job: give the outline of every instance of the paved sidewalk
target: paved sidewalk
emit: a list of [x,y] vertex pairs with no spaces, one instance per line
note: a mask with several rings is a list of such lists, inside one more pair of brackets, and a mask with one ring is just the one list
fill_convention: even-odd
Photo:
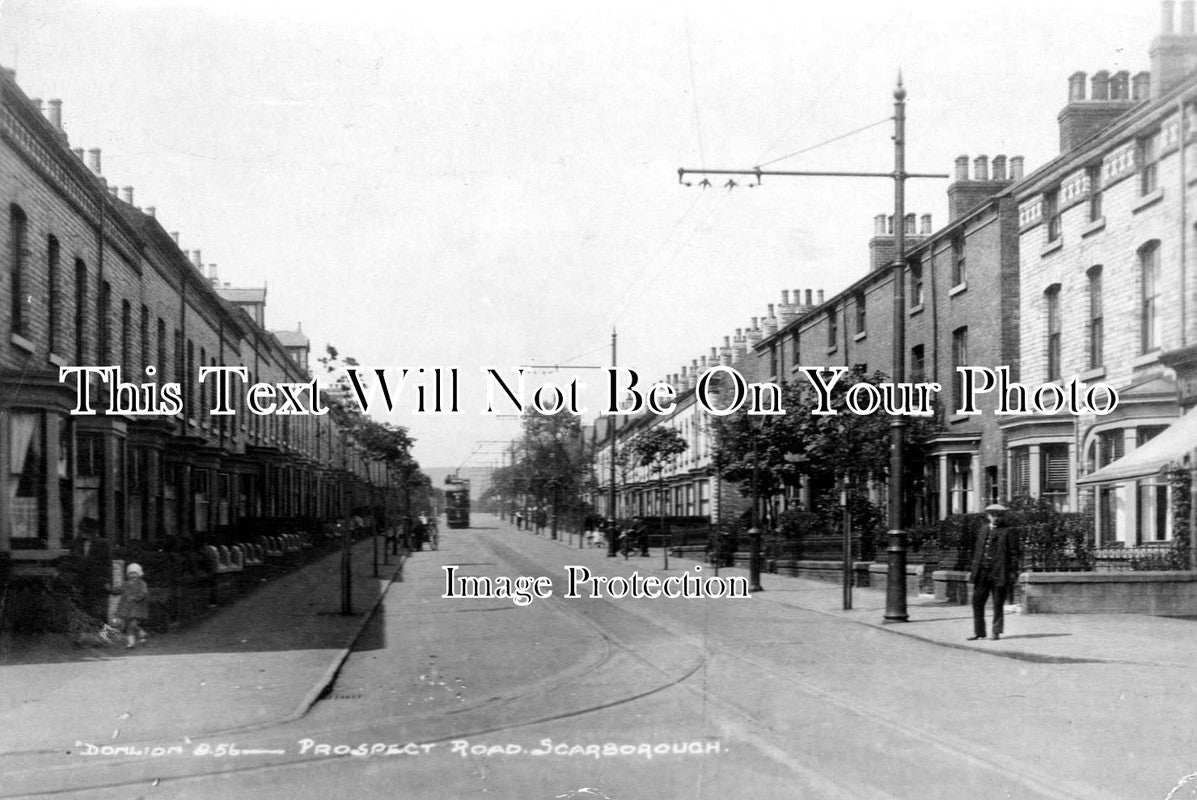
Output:
[[[837,583],[765,573],[761,578],[763,591],[753,599],[796,607],[955,649],[971,650],[1001,657],[1048,663],[1124,663],[1197,667],[1197,620],[1136,614],[1022,614],[1017,606],[1006,607],[1005,632],[1001,640],[966,641],[972,632],[972,606],[945,603],[928,595],[908,596],[908,623],[888,623],[883,620],[886,600],[883,590],[854,587],[852,610],[842,610],[842,587]],[[660,574],[661,552],[657,547],[650,558],[610,559],[604,569],[613,574],[619,567]],[[605,552],[588,547],[578,551],[576,535],[572,541],[563,535],[560,544],[599,564]],[[701,563],[689,558],[670,557],[673,570],[687,569]],[[746,568],[724,568],[721,575],[748,575]],[[992,604],[987,609],[987,621],[992,619]],[[703,564],[704,573],[712,566]]]
[[145,646],[127,651],[121,647],[78,650],[76,659],[64,660],[61,653],[0,667],[0,756],[49,751],[65,751],[79,746],[76,741],[115,745],[149,742],[160,745],[164,737],[197,736],[263,726],[293,718],[303,714],[329,683],[394,578],[401,574],[401,558],[392,556],[389,566],[382,566],[380,554],[379,579],[373,579],[373,542],[366,538],[353,550],[353,616],[341,616],[340,552],[335,552],[254,589],[188,629],[152,636]]

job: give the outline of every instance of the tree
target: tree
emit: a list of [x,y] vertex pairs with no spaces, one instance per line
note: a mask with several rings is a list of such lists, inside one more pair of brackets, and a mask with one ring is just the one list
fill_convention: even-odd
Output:
[[[813,509],[832,525],[837,525],[839,484],[842,479],[847,485],[849,509],[863,531],[881,524],[882,511],[866,497],[869,483],[883,480],[889,472],[890,417],[882,412],[862,416],[849,410],[845,401],[849,390],[862,381],[877,385],[889,379],[880,372],[869,375],[857,368],[845,374],[831,391],[831,415],[816,415],[818,396],[809,382],[782,384],[782,405],[785,415],[750,416],[742,410],[713,422],[715,459],[724,466],[724,477],[740,485],[742,493],[749,495],[754,464],[757,472],[757,500],[778,494],[787,487],[797,488],[804,478],[810,485]],[[913,466],[922,457],[929,439],[940,426],[934,418],[914,417],[908,429],[907,445]]]
[[590,477],[591,454],[585,449],[581,421],[573,415],[548,415],[531,412],[524,416],[524,451],[515,466],[510,480],[541,506],[547,503],[552,510],[553,518],[551,536],[556,539],[558,513],[563,508],[575,509],[581,505],[581,496]]
[[[630,443],[630,451],[636,464],[643,467],[656,476],[658,483],[658,513],[661,523],[661,533],[664,533],[665,502],[663,473],[666,465],[687,449],[688,445],[684,438],[677,429],[666,425],[657,425],[638,434]],[[664,566],[668,569],[668,543],[664,548]]]
[[328,344],[325,355],[318,360],[329,380],[325,390],[325,401],[334,422],[345,431],[374,458],[384,460],[389,475],[394,476],[404,498],[404,513],[410,516],[415,506],[430,507],[434,502],[432,482],[421,470],[411,451],[415,441],[404,427],[376,420],[363,413],[354,398],[354,394],[345,369],[359,366],[358,360],[350,356],[342,357],[334,346]]

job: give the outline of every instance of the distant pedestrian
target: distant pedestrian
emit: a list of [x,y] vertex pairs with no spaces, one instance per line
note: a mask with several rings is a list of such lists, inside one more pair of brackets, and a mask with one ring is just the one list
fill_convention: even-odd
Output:
[[998,641],[1004,631],[1004,603],[1010,595],[1018,574],[1018,544],[1013,530],[1007,527],[1005,516],[1006,507],[996,503],[986,507],[987,525],[977,537],[970,576],[973,586],[972,606],[974,615],[974,633],[968,640],[984,639],[986,635],[985,610],[989,595],[993,596],[994,606],[991,638]]
[[144,579],[142,567],[138,564],[132,563],[126,567],[126,578],[120,589],[110,589],[112,593],[121,595],[116,610],[116,627],[123,628],[126,638],[126,649],[133,649],[137,644],[146,640],[147,634],[141,627],[141,622],[149,618],[149,589]]
[[637,516],[633,520],[631,531],[631,544],[639,548],[641,557],[647,557],[650,555],[649,550],[649,534],[648,529],[641,517]]

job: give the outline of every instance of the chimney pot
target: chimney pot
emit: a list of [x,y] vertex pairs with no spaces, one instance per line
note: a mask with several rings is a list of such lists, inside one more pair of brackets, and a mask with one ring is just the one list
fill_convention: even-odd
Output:
[[998,155],[993,157],[992,162],[992,179],[995,181],[1004,181],[1007,179],[1006,174],[1006,162],[1007,160],[1005,155]]
[[905,233],[908,235],[914,235],[916,232],[916,214],[912,212],[905,215]]
[[812,290],[806,288],[805,293],[805,305],[810,308],[813,304],[812,299]]
[[968,181],[969,179],[968,170],[969,158],[966,154],[956,157],[955,164],[955,179],[957,182]]
[[1130,97],[1129,84],[1130,83],[1129,72],[1125,70],[1121,70],[1111,76],[1110,87],[1110,100],[1128,100]]
[[208,265],[208,276],[213,285],[218,285],[218,279],[217,264],[213,263]]
[[1184,0],[1180,3],[1181,17],[1181,34],[1190,35],[1194,33],[1194,4],[1193,0]]
[[123,187],[123,201],[132,206],[134,203],[134,187],[130,186]]
[[152,218],[156,218],[156,206],[147,206],[145,210],[148,216]]
[[197,249],[191,252],[192,258],[192,262],[195,267],[202,272],[202,263],[201,250]]
[[876,236],[884,236],[886,233],[886,214],[879,214],[874,217],[875,228],[874,232]]
[[974,168],[974,180],[979,181],[989,181],[988,164],[988,157],[984,155],[975,157],[973,162]]
[[179,231],[174,231],[169,234],[176,245],[180,244],[179,243]]
[[822,305],[824,302],[824,294],[826,293],[821,289],[817,291],[817,300],[819,305]]
[[119,191],[118,187],[115,184],[107,188],[109,192],[114,198],[119,198]]
[[1134,76],[1132,84],[1132,100],[1139,101],[1148,99],[1150,95],[1151,79],[1151,75],[1150,71],[1141,71]]
[[784,306],[790,306],[790,294],[789,290],[782,289],[781,292],[781,298],[782,296],[781,305]]
[[1015,156],[1010,158],[1009,164],[1010,166],[1010,179],[1013,181],[1017,181],[1023,179],[1024,165],[1024,156]]
[[731,336],[724,336],[724,348],[731,348]]
[[930,235],[932,232],[932,214],[923,214],[920,219],[921,227],[920,234],[925,235]]
[[887,218],[887,232],[890,236],[894,234],[894,222],[893,215],[889,215]]
[[1077,71],[1070,76],[1069,81],[1069,102],[1081,101],[1085,100],[1086,94],[1086,85],[1087,74],[1083,71]]
[[62,99],[52,99],[48,101],[48,116],[51,123],[57,130],[62,131]]
[[1174,4],[1173,0],[1164,0],[1161,4],[1161,33],[1166,35],[1174,33]]
[[1110,81],[1109,72],[1104,69],[1093,74],[1091,81],[1092,85],[1091,99],[1095,101],[1106,101],[1110,99]]
[[88,165],[95,175],[99,176],[102,174],[101,161],[101,148],[93,148],[88,151]]
[[771,319],[775,317],[775,305],[771,303],[767,305],[767,317]]

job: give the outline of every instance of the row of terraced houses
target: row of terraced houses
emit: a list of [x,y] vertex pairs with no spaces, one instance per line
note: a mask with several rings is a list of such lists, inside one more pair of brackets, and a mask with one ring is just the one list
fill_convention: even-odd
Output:
[[[894,225],[905,225],[905,371],[909,381],[936,381],[944,387],[944,412],[908,507],[909,523],[929,522],[1019,496],[1046,498],[1058,509],[1094,513],[1098,543],[1138,544],[1171,540],[1175,519],[1168,470],[1191,467],[1197,436],[1197,312],[1197,152],[1197,46],[1193,2],[1163,3],[1162,30],[1150,46],[1151,71],[1076,73],[1067,79],[1067,100],[1059,115],[1060,154],[1032,171],[1017,157],[960,156],[948,192],[948,221],[934,230],[929,215],[879,216],[857,281],[831,297],[807,291],[782,292],[780,303],[666,380],[685,390],[676,412],[668,417],[642,416],[594,428],[598,509],[607,514],[612,435],[620,447],[649,425],[674,426],[691,445],[666,472],[665,515],[727,518],[745,507],[736,487],[721,486],[711,463],[709,419],[693,402],[694,380],[712,365],[732,365],[751,381],[796,381],[800,365],[864,365],[867,370],[893,374]],[[1010,366],[1011,378],[1026,385],[1106,382],[1119,391],[1120,403],[1112,413],[995,415],[996,392],[981,396],[980,415],[959,415],[957,366]],[[635,469],[616,474],[617,515],[658,513],[655,477]],[[810,487],[805,485],[773,501],[779,507],[810,503]]]
[[[239,406],[234,416],[211,416],[213,381],[197,381],[201,366],[243,365],[253,383],[308,383],[309,340],[302,332],[265,329],[265,288],[240,289],[219,283],[214,266],[204,264],[200,250],[181,251],[178,234],[166,232],[151,209],[134,206],[133,188],[111,186],[101,172],[101,150],[72,150],[62,125],[62,102],[31,99],[21,91],[11,70],[0,72],[0,189],[3,205],[4,268],[0,297],[0,556],[15,573],[43,573],[84,536],[121,546],[137,540],[202,539],[207,534],[248,519],[333,519],[375,502],[387,479],[382,464],[373,460],[328,416],[254,415]],[[107,393],[94,386],[100,414],[76,416],[76,382],[60,380],[60,368],[72,365],[119,365],[125,382],[180,383],[182,411],[174,416],[136,416],[105,409]]]

